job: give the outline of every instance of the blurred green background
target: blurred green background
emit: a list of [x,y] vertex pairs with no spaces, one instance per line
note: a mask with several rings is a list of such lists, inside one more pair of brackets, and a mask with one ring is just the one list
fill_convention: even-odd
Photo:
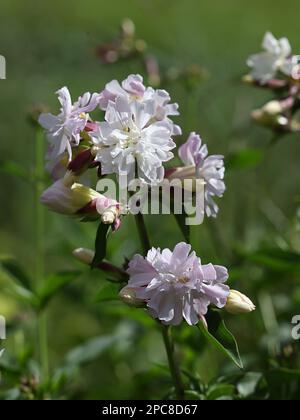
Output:
[[[100,44],[116,38],[120,22],[126,17],[135,21],[137,37],[146,40],[150,52],[156,55],[163,69],[175,68],[182,69],[194,63],[206,69],[208,76],[191,92],[179,81],[167,86],[173,100],[180,104],[181,115],[178,121],[183,128],[186,136],[192,130],[200,133],[212,153],[223,154],[228,158],[227,193],[220,203],[220,214],[217,220],[208,220],[192,231],[192,244],[204,261],[225,264],[232,272],[231,285],[252,297],[258,308],[255,314],[236,318],[227,316],[227,322],[236,335],[247,367],[255,371],[269,370],[269,362],[294,371],[292,378],[286,379],[287,397],[292,398],[299,391],[299,345],[290,339],[291,317],[300,312],[300,234],[300,219],[298,209],[300,197],[299,135],[286,136],[272,148],[268,146],[273,133],[252,124],[249,113],[270,98],[268,92],[242,85],[241,78],[246,71],[245,60],[251,54],[258,51],[265,31],[270,30],[277,36],[288,36],[296,54],[300,52],[299,21],[299,0],[280,2],[268,0],[230,0],[214,2],[207,0],[123,0],[74,2],[69,0],[35,1],[1,0],[0,53],[7,59],[7,79],[0,81],[0,121],[1,203],[0,254],[14,255],[30,276],[34,274],[36,260],[35,247],[36,217],[34,187],[28,180],[34,169],[36,132],[27,119],[31,108],[43,102],[54,111],[59,109],[55,91],[66,84],[75,98],[85,91],[100,91],[112,77],[122,81],[129,73],[142,73],[143,69],[138,60],[123,61],[112,65],[104,65],[94,51]],[[46,272],[78,269],[81,274],[52,301],[47,310],[49,329],[49,349],[51,372],[63,364],[68,351],[95,337],[102,338],[101,343],[91,343],[92,351],[61,394],[67,398],[147,398],[160,398],[165,395],[170,385],[163,345],[153,322],[142,313],[117,302],[96,302],[95,297],[106,282],[101,273],[91,273],[72,258],[71,251],[80,246],[93,247],[96,225],[86,225],[46,211]],[[184,367],[195,370],[206,383],[218,375],[232,371],[231,364],[202,341],[198,332],[184,326],[177,331]],[[35,317],[28,307],[3,292],[0,296],[0,313],[5,315],[12,326],[7,343],[7,359],[13,359],[20,352],[36,355]],[[133,221],[128,218],[109,244],[109,259],[118,264],[140,249]],[[147,218],[153,246],[172,247],[183,238],[172,217]],[[25,168],[23,179],[8,174],[3,165],[7,160]],[[10,379],[3,373],[3,389],[9,389],[15,379]],[[3,273],[0,278],[3,291],[8,280]],[[238,153],[249,148],[244,162]]]

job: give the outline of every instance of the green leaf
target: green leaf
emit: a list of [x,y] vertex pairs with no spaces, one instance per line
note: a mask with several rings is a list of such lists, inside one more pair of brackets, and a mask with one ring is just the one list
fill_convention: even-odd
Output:
[[64,272],[58,273],[51,275],[46,279],[44,284],[42,288],[39,292],[40,305],[40,309],[44,308],[49,301],[64,287],[81,274],[77,271],[68,271]]
[[280,381],[282,383],[292,381],[299,381],[300,379],[300,370],[284,368],[275,368],[268,373],[268,378],[270,382],[276,381]]
[[5,291],[11,295],[18,301],[28,305],[33,308],[35,309],[39,307],[40,303],[39,297],[33,292],[20,285],[16,283],[11,283],[9,286],[5,287]]
[[263,377],[262,373],[256,372],[249,372],[244,375],[244,377],[238,382],[237,387],[237,388],[239,395],[243,398],[248,398],[255,393],[256,390]]
[[26,169],[24,168],[20,165],[15,162],[11,161],[4,161],[0,162],[0,171],[1,171],[7,174],[15,176],[26,181],[30,180],[30,176]]
[[197,401],[195,400],[203,400],[203,396],[200,393],[193,390],[187,390],[184,392],[185,400]]
[[207,329],[201,321],[197,326],[207,339],[213,345],[233,361],[238,368],[243,369],[243,364],[241,360],[237,343],[233,335],[227,328],[223,320],[220,315],[217,311],[211,311],[207,314],[206,318],[208,325]]
[[188,217],[183,208],[183,213],[181,214],[174,214],[174,216],[182,233],[184,237],[188,244],[190,241],[190,226],[186,224],[186,218]]
[[29,290],[31,289],[31,282],[29,278],[25,272],[23,270],[15,259],[10,257],[0,257],[0,260],[1,266],[4,270],[7,273],[15,280],[21,284],[24,287]]
[[266,267],[274,271],[281,272],[300,272],[300,254],[294,252],[277,249],[267,249],[265,250],[261,250],[247,256],[246,255],[246,259],[255,263]]
[[96,295],[95,300],[96,303],[102,302],[119,300],[119,298],[118,296],[120,287],[114,284],[105,284],[101,289]]
[[233,397],[235,392],[235,386],[228,384],[213,384],[209,389],[207,393],[207,399],[210,400],[217,400],[226,397]]
[[136,325],[132,324],[127,321],[122,321],[112,333],[110,334],[100,336],[90,339],[72,350],[66,356],[63,368],[79,367],[81,365],[95,361],[106,351],[110,349],[120,352],[121,351],[127,354],[133,343],[134,338],[137,331]]
[[107,336],[103,336],[91,339],[82,345],[74,349],[67,355],[66,360],[66,364],[70,366],[70,365],[77,366],[92,362],[92,361],[96,360],[117,341],[117,337],[113,335],[109,335]]
[[226,165],[226,169],[231,170],[247,169],[253,167],[257,166],[262,161],[264,154],[262,150],[258,149],[245,149],[232,154],[227,160]]
[[92,268],[94,268],[98,266],[103,260],[106,256],[107,244],[107,239],[110,232],[111,225],[106,225],[106,224],[100,223],[97,232],[95,244],[95,255],[94,259],[92,263]]

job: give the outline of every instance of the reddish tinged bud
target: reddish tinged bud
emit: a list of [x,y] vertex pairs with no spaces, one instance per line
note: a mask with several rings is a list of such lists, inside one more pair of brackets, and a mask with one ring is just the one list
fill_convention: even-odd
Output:
[[168,179],[171,177],[172,177],[172,176],[175,172],[176,174],[177,168],[167,168],[165,171],[165,178]]
[[121,223],[122,223],[120,218],[117,218],[114,222],[112,226],[113,231],[116,232],[121,227]]
[[285,80],[278,79],[275,79],[268,81],[265,86],[272,89],[280,89],[284,88],[288,86],[288,82]]
[[99,217],[99,215],[97,211],[97,199],[95,199],[89,202],[89,203],[79,210],[78,210],[76,214],[80,216],[81,215],[85,215],[83,216],[90,215],[94,215],[98,217]]
[[73,172],[74,173],[78,176],[82,174],[85,170],[87,170],[94,160],[94,158],[92,154],[90,149],[88,149],[81,152],[70,162],[68,166],[68,170]]
[[88,132],[92,132],[97,130],[98,126],[98,124],[90,121],[88,121],[85,127],[85,131]]

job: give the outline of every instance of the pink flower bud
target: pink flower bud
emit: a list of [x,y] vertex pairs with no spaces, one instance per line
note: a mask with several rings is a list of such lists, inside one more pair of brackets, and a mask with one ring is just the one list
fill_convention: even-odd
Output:
[[85,170],[87,170],[94,160],[94,156],[93,158],[90,148],[81,152],[70,162],[68,166],[68,170],[71,171],[78,176],[82,174]]
[[51,210],[57,213],[68,215],[84,216],[89,217],[92,221],[96,218],[101,218],[102,223],[113,225],[113,229],[116,230],[120,227],[121,222],[119,218],[120,214],[120,207],[117,201],[106,197],[100,194],[96,191],[83,185],[78,183],[74,183],[74,173],[69,170],[64,179],[56,182],[43,193],[41,197],[41,203],[45,205]]
[[41,197],[41,203],[48,207],[51,210],[58,213],[68,215],[74,215],[94,201],[100,199],[104,199],[101,195],[95,191],[81,184],[75,183],[70,186],[66,185],[62,179],[56,182],[43,193]]

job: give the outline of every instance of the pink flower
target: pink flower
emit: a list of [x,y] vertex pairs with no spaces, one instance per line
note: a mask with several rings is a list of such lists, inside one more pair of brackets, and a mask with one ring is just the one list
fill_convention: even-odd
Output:
[[199,135],[193,132],[192,131],[186,143],[179,148],[179,156],[186,167],[175,168],[168,171],[166,176],[169,180],[178,179],[197,179],[202,180],[205,186],[204,197],[205,212],[208,217],[216,217],[219,210],[218,205],[214,202],[214,197],[222,197],[226,189],[224,181],[225,168],[224,167],[224,157],[221,155],[213,155],[209,156],[207,146],[203,144]]
[[115,102],[118,97],[125,98],[129,104],[138,102],[143,104],[151,115],[153,122],[161,121],[169,125],[172,135],[181,135],[181,128],[172,121],[170,117],[177,116],[179,115],[178,104],[174,103],[170,103],[171,99],[169,93],[164,90],[156,90],[151,87],[145,87],[143,83],[143,78],[139,75],[129,75],[121,84],[116,80],[109,82],[99,96],[99,105],[102,110],[106,111],[110,102]]
[[48,159],[56,165],[57,159],[66,152],[70,162],[72,158],[72,149],[80,144],[81,133],[85,128],[89,119],[88,113],[94,111],[98,106],[99,98],[99,94],[86,92],[83,96],[79,97],[77,101],[73,105],[70,93],[67,87],[64,87],[57,91],[58,98],[61,105],[60,113],[57,115],[46,113],[41,114],[39,118],[39,122],[46,131],[50,145]]
[[161,250],[154,248],[148,252],[146,259],[137,254],[129,264],[128,272],[130,279],[126,288],[130,288],[135,294],[136,298],[145,302],[151,316],[158,319],[163,323],[169,325],[179,325],[184,318],[189,325],[197,324],[200,320],[204,321],[210,303],[222,309],[226,304],[230,289],[224,284],[228,278],[227,268],[210,264],[202,265],[200,260],[193,251],[191,254],[191,246],[185,243],[179,243],[172,252],[168,249]]

